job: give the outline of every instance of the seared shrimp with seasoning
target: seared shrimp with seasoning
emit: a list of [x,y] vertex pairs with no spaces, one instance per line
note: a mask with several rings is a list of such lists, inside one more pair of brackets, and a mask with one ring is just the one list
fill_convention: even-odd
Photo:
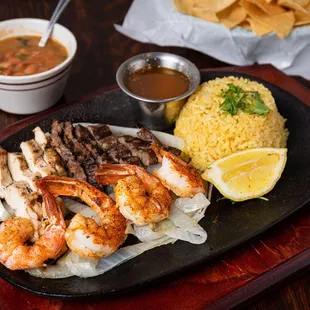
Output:
[[64,177],[50,176],[43,178],[37,182],[39,188],[45,188],[54,195],[58,195],[78,197],[96,212],[100,220],[100,226],[91,218],[87,218],[78,213],[72,219],[66,231],[65,237],[68,246],[72,251],[81,256],[86,258],[95,259],[109,255],[116,251],[121,244],[125,241],[126,237],[125,231],[126,229],[126,220],[120,212],[115,203],[109,196],[82,180]]
[[156,144],[152,142],[152,150],[156,153],[158,160],[161,164],[160,168],[154,171],[154,175],[158,177],[162,182],[164,186],[173,192],[180,197],[192,197],[197,194],[206,192],[205,183],[200,174],[195,168],[190,166],[178,157],[175,155],[162,149]]
[[98,183],[102,185],[114,184],[117,183],[114,189],[115,195],[116,203],[124,217],[131,221],[135,224],[139,226],[158,222],[168,217],[171,204],[171,198],[168,190],[163,185],[159,179],[149,173],[143,168],[138,166],[126,164],[106,164],[100,166],[96,173],[97,177]]
[[62,250],[65,244],[65,222],[61,211],[56,202],[55,197],[43,188],[41,188],[46,210],[47,219],[47,223],[45,231],[35,243],[31,245],[26,244],[33,237],[34,229],[30,221],[26,218],[18,217],[5,221],[0,226],[0,262],[8,268],[12,270],[22,270],[44,266],[44,262],[49,259],[57,258],[59,254]]

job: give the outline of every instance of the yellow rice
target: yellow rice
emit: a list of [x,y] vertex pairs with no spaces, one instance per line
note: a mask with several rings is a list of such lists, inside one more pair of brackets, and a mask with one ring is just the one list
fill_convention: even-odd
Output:
[[[288,130],[284,128],[286,120],[281,116],[277,109],[274,98],[269,90],[261,84],[247,79],[231,77],[218,78],[202,84],[190,98],[183,108],[177,121],[174,134],[184,140],[185,144],[183,152],[191,158],[191,164],[198,169],[203,170],[209,165],[216,160],[236,152],[251,148],[266,147],[286,147],[288,135]],[[233,116],[218,108],[225,98],[217,96],[224,90],[226,90],[229,83],[242,87],[246,91],[258,91],[263,101],[271,110],[267,115],[263,116],[255,114],[250,114],[239,110],[237,115]]]

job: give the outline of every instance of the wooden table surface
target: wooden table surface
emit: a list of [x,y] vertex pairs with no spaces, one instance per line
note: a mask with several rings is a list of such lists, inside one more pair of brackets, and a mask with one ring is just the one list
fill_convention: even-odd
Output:
[[[142,44],[125,37],[114,30],[113,24],[121,24],[132,1],[126,0],[109,1],[105,0],[73,0],[61,18],[60,23],[69,28],[76,36],[78,43],[78,50],[64,96],[58,104],[71,101],[105,86],[115,84],[115,74],[118,67],[124,60],[139,53],[151,51],[164,51],[179,54],[191,60],[200,68],[214,68],[228,65],[217,60],[195,51],[183,48],[161,47],[149,44]],[[308,270],[283,283],[270,293],[261,296],[259,301],[252,303],[249,309],[310,309],[310,274]],[[48,19],[59,0],[30,0],[26,1],[14,0],[0,0],[0,21],[13,18],[30,17]],[[13,115],[0,111],[0,130],[8,125],[24,118],[24,116]],[[310,89],[310,82],[297,78],[303,83]]]

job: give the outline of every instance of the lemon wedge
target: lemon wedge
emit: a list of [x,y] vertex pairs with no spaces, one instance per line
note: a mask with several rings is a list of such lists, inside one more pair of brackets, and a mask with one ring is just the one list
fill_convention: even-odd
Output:
[[213,184],[221,193],[225,197],[234,201],[242,201],[260,197],[271,191],[280,178],[285,166],[287,158],[287,148],[256,148],[238,152],[218,160],[214,162],[206,169],[202,175],[203,178]]

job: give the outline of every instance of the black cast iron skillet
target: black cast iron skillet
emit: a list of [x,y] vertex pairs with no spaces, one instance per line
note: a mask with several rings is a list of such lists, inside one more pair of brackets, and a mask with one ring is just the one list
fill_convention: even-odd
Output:
[[[266,196],[270,201],[254,200],[233,204],[228,200],[216,201],[220,195],[215,191],[212,202],[207,210],[205,216],[200,223],[208,233],[208,239],[203,245],[193,245],[185,242],[179,241],[172,245],[163,246],[149,251],[100,276],[86,279],[75,277],[57,280],[41,279],[33,277],[22,271],[10,271],[0,264],[0,275],[14,285],[36,294],[48,296],[68,298],[81,298],[118,292],[135,288],[147,284],[156,279],[167,276],[208,260],[252,238],[285,218],[305,205],[310,199],[310,109],[299,100],[285,91],[275,86],[257,78],[231,72],[201,71],[202,81],[231,75],[248,77],[263,84],[272,92],[280,112],[284,117],[288,119],[287,126],[290,132],[288,144],[288,161],[282,176],[274,189]],[[2,142],[1,146],[9,151],[20,151],[19,144],[23,141],[33,138],[32,129],[39,125],[45,132],[49,130],[52,118],[61,121],[70,120],[74,122],[90,122],[132,127],[136,126],[137,105],[118,89],[97,95],[74,105],[57,111],[53,114],[18,131]]]

